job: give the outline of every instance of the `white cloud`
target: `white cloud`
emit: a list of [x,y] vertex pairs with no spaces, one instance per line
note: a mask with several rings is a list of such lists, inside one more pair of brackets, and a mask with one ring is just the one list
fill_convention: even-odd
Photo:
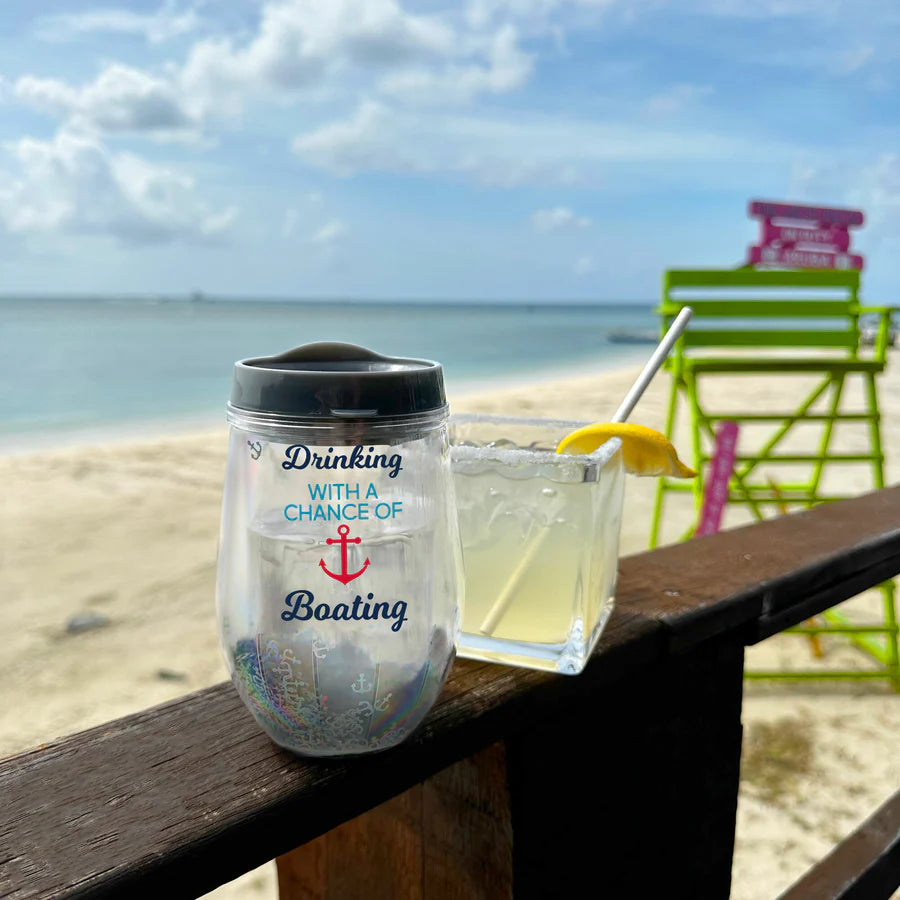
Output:
[[332,219],[315,231],[311,239],[313,243],[322,245],[331,246],[346,235],[347,229],[344,223],[338,219]]
[[285,212],[281,229],[281,236],[285,239],[289,239],[293,237],[296,231],[300,218],[300,212],[295,208],[288,208]]
[[410,67],[384,77],[379,86],[382,91],[389,95],[431,103],[446,101],[466,101],[481,93],[502,94],[517,89],[527,82],[533,71],[533,57],[519,48],[517,31],[510,25],[504,25],[495,33],[487,37],[469,40],[470,46],[478,45],[483,62],[475,59],[465,63],[454,61],[438,67]]
[[322,246],[331,246],[337,244],[349,231],[343,220],[335,217],[326,220],[327,210],[326,198],[318,192],[309,192],[295,199],[296,204],[285,209],[280,230],[281,237],[286,240],[300,239],[304,241]]
[[587,10],[602,11],[617,5],[617,0],[469,0],[466,4],[466,15],[469,22],[476,27],[483,27],[496,20],[513,18],[534,23],[546,24],[554,13],[563,8],[582,8]]
[[[15,83],[12,95],[19,101],[61,117],[68,127],[87,127],[106,133],[145,133],[157,138],[196,137],[211,119],[240,116],[250,100],[294,100],[300,97],[344,97],[357,91],[385,93],[397,99],[432,104],[467,101],[482,93],[499,94],[520,88],[532,74],[533,58],[520,47],[516,30],[509,23],[487,30],[468,30],[452,12],[430,15],[409,12],[396,0],[270,0],[262,6],[256,30],[244,41],[229,37],[206,38],[193,43],[183,62],[171,62],[155,73],[118,63],[108,64],[93,80],[77,86],[55,78],[24,76]],[[59,28],[139,32],[155,23],[152,34],[161,39],[165,30],[193,28],[195,13],[180,12],[171,4],[150,15],[109,9],[51,19]]]
[[[196,235],[209,239],[216,239],[224,235],[232,228],[238,217],[238,210],[236,206],[230,205],[218,212],[202,212],[197,221],[195,227]],[[193,188],[192,182],[189,186]],[[191,232],[186,232],[189,236]]]
[[569,207],[558,206],[553,208],[541,209],[534,212],[531,217],[532,227],[539,233],[546,233],[565,230],[582,229],[591,226],[591,221],[588,217],[576,215]]
[[427,171],[432,168],[421,147],[402,148],[391,133],[396,131],[390,111],[381,104],[369,101],[362,104],[350,119],[335,121],[294,139],[292,146],[293,151],[309,164],[344,177],[361,170],[397,170],[407,172]]
[[342,176],[368,171],[385,171],[405,174],[454,173],[489,185],[508,186],[537,182],[545,184],[597,184],[603,182],[607,168],[616,165],[636,166],[648,163],[664,163],[669,167],[685,164],[760,162],[772,157],[783,158],[784,150],[771,144],[749,146],[745,141],[697,129],[690,131],[667,130],[643,123],[623,124],[529,114],[483,115],[412,113],[369,101],[362,104],[349,118],[337,120],[296,136],[291,147],[305,164]]
[[15,171],[0,171],[0,226],[10,233],[22,235],[56,233],[106,235],[130,242],[144,243],[163,242],[179,238],[206,240],[220,237],[232,227],[238,213],[233,207],[213,211],[197,196],[196,185],[190,177],[169,167],[156,165],[129,153],[112,154],[94,138],[60,131],[50,142],[24,138],[9,147],[16,166]]
[[646,102],[646,110],[653,117],[670,117],[679,114],[699,100],[712,94],[713,90],[712,86],[690,83],[677,83],[654,95]]
[[822,205],[842,205],[862,209],[866,216],[866,222],[861,234],[870,240],[881,238],[900,238],[900,153],[886,152],[875,158],[834,161],[806,161],[796,165],[792,174],[790,195],[798,199]]
[[23,103],[62,117],[72,127],[114,133],[143,132],[161,137],[196,136],[197,119],[183,104],[182,97],[171,82],[118,63],[105,68],[94,81],[80,87],[73,87],[57,79],[26,76],[18,79],[12,86],[12,95]]
[[705,13],[718,16],[753,19],[764,19],[813,16],[820,21],[832,18],[840,12],[842,7],[849,7],[847,0],[757,0],[753,3],[747,3],[742,0],[695,0],[690,6],[690,11]]
[[573,272],[578,276],[585,276],[593,273],[596,269],[596,263],[593,257],[587,255],[583,255],[578,258],[573,268]]
[[[390,95],[394,102],[436,107],[469,102],[481,94],[500,94],[516,90],[526,83],[533,72],[533,57],[522,49],[516,29],[509,22],[480,29],[467,26],[461,10],[452,8],[429,14],[408,10],[397,0],[268,0],[261,5],[258,22],[248,37],[213,37],[194,42],[183,59],[150,71],[117,62],[106,65],[94,79],[79,84],[30,74],[19,78],[7,91],[14,100],[57,117],[65,131],[118,136],[148,136],[156,140],[199,141],[215,120],[239,117],[252,101],[287,102],[327,98],[339,101],[358,93]],[[156,43],[195,30],[201,22],[195,8],[169,0],[151,13],[111,7],[44,17],[39,22],[42,36],[64,41],[88,33],[136,34]],[[334,170],[345,170],[352,162],[336,162]],[[417,165],[411,157],[403,165]],[[508,177],[499,170],[496,179]]]
[[875,54],[875,49],[870,45],[859,45],[841,53],[838,58],[837,63],[837,70],[844,74],[851,74],[858,71],[864,67],[868,62],[872,60]]
[[218,106],[233,112],[240,110],[248,95],[260,91],[292,92],[319,89],[330,80],[349,78],[353,71],[382,73],[429,61],[452,58],[457,51],[457,33],[438,17],[408,13],[394,0],[274,0],[263,7],[258,32],[245,46],[240,47],[230,40],[203,40],[193,47],[178,79],[186,92],[201,99],[210,110]]
[[89,34],[100,33],[130,35],[144,38],[148,43],[157,44],[192,32],[200,25],[200,18],[193,8],[180,9],[170,0],[154,12],[143,12],[122,8],[98,8],[75,13],[67,13],[45,16],[38,19],[36,25],[37,37],[50,42],[70,42]]

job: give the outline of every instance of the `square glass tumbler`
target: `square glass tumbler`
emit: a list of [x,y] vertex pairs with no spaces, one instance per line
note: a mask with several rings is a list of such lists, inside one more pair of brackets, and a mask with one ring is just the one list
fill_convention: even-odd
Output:
[[466,591],[458,655],[462,657],[577,675],[584,667],[613,609],[624,489],[624,475],[620,441],[614,438],[589,455],[557,455],[554,450],[563,436],[587,423],[574,421],[482,415],[456,415],[450,419],[451,461],[464,559]]

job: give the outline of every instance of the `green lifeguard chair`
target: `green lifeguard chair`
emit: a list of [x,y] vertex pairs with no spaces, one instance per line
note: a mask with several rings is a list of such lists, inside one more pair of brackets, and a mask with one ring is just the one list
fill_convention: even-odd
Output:
[[[847,270],[772,270],[745,268],[729,270],[671,270],[664,273],[661,314],[663,331],[686,304],[693,308],[694,318],[666,364],[672,375],[665,430],[671,439],[679,408],[686,407],[691,432],[694,469],[702,474],[691,482],[659,478],[649,545],[658,544],[666,501],[672,492],[690,491],[698,515],[704,494],[704,469],[710,461],[718,422],[728,421],[767,432],[760,448],[750,451],[741,445],[729,484],[727,504],[740,504],[758,519],[766,518],[785,508],[807,507],[850,495],[824,486],[827,471],[841,463],[870,466],[872,488],[885,486],[876,377],[885,369],[891,322],[891,309],[862,307],[859,302],[860,272]],[[805,634],[842,633],[873,657],[878,668],[860,671],[800,671],[748,672],[749,677],[802,678],[885,678],[900,691],[900,667],[893,581],[882,584],[883,616],[876,624],[855,624],[838,610],[824,615],[824,624],[793,629]],[[774,375],[783,380],[782,402],[795,408],[763,413],[742,409],[738,392],[730,409],[709,410],[701,386],[717,376],[761,377]],[[839,452],[834,446],[834,426],[849,422],[869,429],[866,452]],[[780,484],[763,476],[766,465],[806,464],[809,479]],[[866,314],[878,314],[880,323],[871,352],[862,352],[859,318]],[[785,447],[801,425],[811,424],[820,429],[816,449]],[[862,379],[863,408],[847,412],[841,407],[846,385],[853,379]],[[815,386],[806,396],[800,377]],[[695,533],[693,524],[680,538],[684,539]]]

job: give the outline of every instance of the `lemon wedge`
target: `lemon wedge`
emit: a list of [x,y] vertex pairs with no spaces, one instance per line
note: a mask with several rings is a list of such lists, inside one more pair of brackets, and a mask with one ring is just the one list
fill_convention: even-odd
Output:
[[681,478],[693,478],[698,474],[679,460],[675,448],[663,434],[645,426],[628,423],[601,423],[586,426],[566,436],[557,447],[556,453],[591,453],[612,437],[621,438],[624,464],[626,472],[640,476],[665,476]]

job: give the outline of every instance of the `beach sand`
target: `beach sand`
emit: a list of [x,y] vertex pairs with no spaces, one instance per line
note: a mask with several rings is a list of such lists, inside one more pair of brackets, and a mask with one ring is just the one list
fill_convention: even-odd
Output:
[[[0,627],[5,638],[0,655],[0,757],[223,680],[226,676],[216,639],[214,596],[215,557],[225,459],[225,428],[150,441],[103,443],[0,457],[0,476],[4,485]],[[732,897],[743,900],[774,897],[851,830],[900,785],[900,698],[880,683],[753,683],[746,684],[744,710],[745,746]],[[637,373],[635,368],[457,396],[450,392],[454,410],[607,420]],[[784,410],[785,384],[781,380],[724,378],[706,397],[710,409],[728,409],[737,395],[742,409]],[[900,480],[900,352],[896,352],[880,387],[889,484]],[[646,548],[654,480],[629,478],[621,548],[623,555]],[[803,666],[811,661],[806,638],[781,635],[749,651],[752,666]],[[270,864],[213,893],[216,898],[274,898],[274,866]],[[659,376],[637,408],[631,420],[661,428],[668,378]],[[872,487],[869,470],[838,466],[824,486],[856,494]],[[869,660],[841,639],[823,639],[827,665],[866,668]],[[108,625],[76,634],[66,633],[67,620],[81,612],[104,616]],[[868,445],[865,430],[845,428],[835,434],[840,447],[864,452]],[[671,540],[691,521],[689,509],[672,505],[666,516]],[[875,602],[871,596],[851,601],[859,616],[866,616]],[[788,447],[814,446],[815,436],[799,434]],[[685,458],[691,445],[683,428],[675,441]],[[862,391],[855,385],[848,395],[859,400]]]

